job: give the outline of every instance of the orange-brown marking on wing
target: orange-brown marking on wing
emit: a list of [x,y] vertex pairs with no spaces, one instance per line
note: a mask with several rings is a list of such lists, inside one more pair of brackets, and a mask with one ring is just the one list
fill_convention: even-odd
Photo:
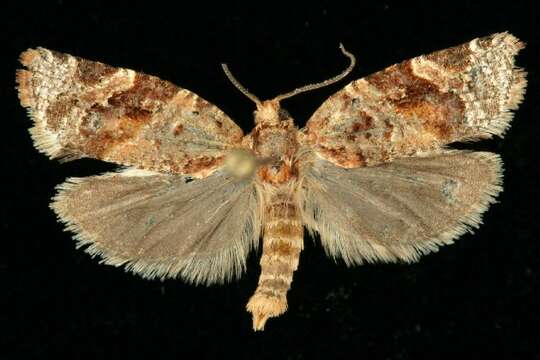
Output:
[[134,82],[133,86],[125,91],[115,94],[108,99],[109,104],[119,107],[132,108],[140,108],[146,110],[153,111],[167,103],[178,92],[178,88],[174,85],[170,83],[149,75],[137,73]]
[[223,163],[225,156],[219,156],[215,157],[207,156],[203,156],[197,158],[189,159],[185,165],[183,166],[184,170],[190,173],[198,173],[204,169],[213,168],[217,167]]
[[414,73],[409,60],[367,77],[366,81],[380,91],[388,93],[387,101],[391,104],[396,113],[404,118],[419,119],[423,126],[423,130],[434,135],[439,140],[446,140],[455,134],[456,130],[463,118],[465,109],[463,101],[457,94],[440,91],[434,82],[420,77]]
[[[129,108],[124,110],[122,114],[116,109],[102,107],[96,105],[82,121],[80,129],[83,136],[83,145],[87,152],[99,158],[106,158],[110,152],[119,146],[124,144],[138,137],[141,128],[150,123],[151,119],[151,112],[138,108]],[[100,119],[99,128],[92,128],[91,118],[98,116]],[[86,140],[84,138],[86,133]]]

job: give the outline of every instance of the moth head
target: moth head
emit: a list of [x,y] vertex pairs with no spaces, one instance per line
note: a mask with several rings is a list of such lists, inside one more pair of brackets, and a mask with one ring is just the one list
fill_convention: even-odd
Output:
[[286,112],[280,108],[279,101],[275,100],[267,100],[269,101],[264,101],[257,104],[257,108],[254,112],[255,124],[275,124],[279,123],[282,119],[282,115]]

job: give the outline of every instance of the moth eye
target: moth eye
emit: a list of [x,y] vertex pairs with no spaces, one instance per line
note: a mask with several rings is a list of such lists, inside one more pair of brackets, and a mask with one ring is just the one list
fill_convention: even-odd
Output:
[[226,156],[225,163],[225,168],[227,172],[238,178],[246,178],[251,177],[254,173],[256,169],[257,165],[257,159],[253,152],[245,149],[235,149],[228,152]]

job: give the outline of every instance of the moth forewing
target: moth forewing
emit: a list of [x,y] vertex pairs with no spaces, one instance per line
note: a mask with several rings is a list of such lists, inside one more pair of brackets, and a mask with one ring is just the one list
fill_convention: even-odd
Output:
[[503,136],[510,123],[512,112],[522,100],[526,85],[525,72],[514,65],[514,57],[525,45],[510,33],[498,33],[457,46],[407,60],[361,79],[352,82],[325,101],[306,123],[304,142],[313,148],[318,155],[339,166],[350,168],[377,165],[407,156],[435,151],[450,143],[490,137],[494,135]]

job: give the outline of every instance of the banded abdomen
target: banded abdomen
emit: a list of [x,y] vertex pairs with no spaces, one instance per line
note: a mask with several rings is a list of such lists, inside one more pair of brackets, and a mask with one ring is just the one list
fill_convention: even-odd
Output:
[[262,330],[268,318],[278,316],[286,311],[287,307],[286,295],[291,285],[293,273],[298,268],[300,253],[303,247],[303,228],[300,218],[300,211],[293,196],[289,194],[278,193],[270,198],[265,207],[263,243],[263,253],[260,261],[261,267],[261,272],[257,289],[247,304],[247,310],[253,314],[253,330]]

